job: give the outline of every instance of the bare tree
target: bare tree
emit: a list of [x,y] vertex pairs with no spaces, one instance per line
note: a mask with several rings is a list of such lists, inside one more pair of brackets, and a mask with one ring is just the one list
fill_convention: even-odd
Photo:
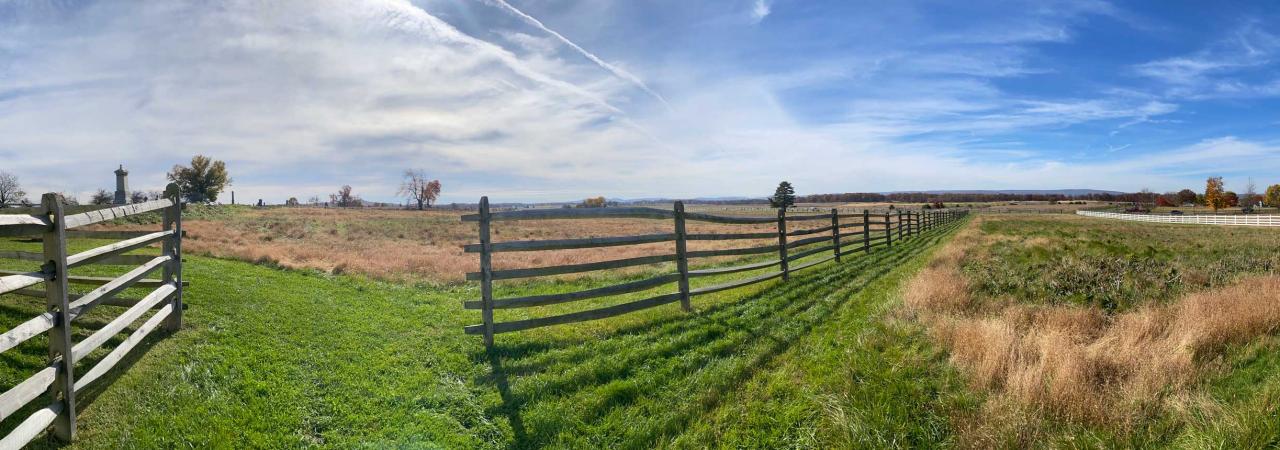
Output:
[[1246,188],[1244,193],[1240,198],[1241,205],[1251,207],[1256,205],[1260,199],[1260,197],[1257,192],[1255,182],[1251,177],[1248,178]]
[[16,176],[7,172],[0,171],[0,208],[5,204],[16,204],[23,203],[26,199],[26,192],[22,189],[18,179]]
[[354,195],[352,187],[349,185],[345,185],[340,188],[338,192],[334,194],[330,194],[330,200],[333,205],[339,207],[350,207],[361,206],[363,202],[359,197]]
[[108,205],[112,203],[114,199],[114,195],[110,193],[104,189],[98,189],[91,197],[90,204],[95,205]]
[[136,191],[132,191],[129,195],[130,203],[143,203],[149,200],[148,192],[143,191],[140,190]]
[[404,174],[404,179],[397,193],[417,203],[418,210],[422,210],[426,207],[430,207],[437,199],[441,189],[441,184],[438,179],[429,181],[423,170],[406,170]]

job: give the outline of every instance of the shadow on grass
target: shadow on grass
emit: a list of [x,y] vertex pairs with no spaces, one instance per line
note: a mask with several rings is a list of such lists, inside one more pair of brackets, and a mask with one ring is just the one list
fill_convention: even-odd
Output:
[[[476,362],[490,364],[491,372],[477,380],[477,384],[496,386],[503,402],[487,411],[490,416],[505,416],[513,429],[514,448],[539,447],[553,444],[566,432],[577,432],[568,438],[579,439],[582,433],[601,433],[593,424],[649,396],[673,397],[669,406],[645,406],[659,411],[623,412],[640,416],[645,423],[628,423],[624,429],[603,431],[614,441],[633,446],[678,433],[688,422],[716,407],[725,394],[792,346],[869,284],[947,237],[961,222],[865,254],[848,255],[841,264],[826,264],[793,274],[791,282],[764,285],[735,301],[721,301],[689,315],[675,315],[619,328],[597,339],[545,340],[498,344],[492,351],[475,353]],[[544,409],[531,424],[526,417],[529,411]],[[592,430],[574,430],[586,423]]]

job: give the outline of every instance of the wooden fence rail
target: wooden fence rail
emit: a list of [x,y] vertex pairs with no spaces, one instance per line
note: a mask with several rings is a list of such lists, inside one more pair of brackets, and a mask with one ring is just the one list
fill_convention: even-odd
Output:
[[[45,367],[0,395],[0,421],[5,419],[43,396],[48,404],[30,415],[0,441],[0,449],[20,448],[51,427],[53,437],[64,442],[71,442],[76,434],[76,395],[119,363],[136,345],[157,328],[176,330],[181,327],[182,313],[181,207],[180,194],[176,185],[170,184],[165,191],[165,199],[67,215],[57,194],[45,194],[33,214],[0,214],[0,236],[38,236],[43,244],[43,253],[0,251],[0,258],[43,262],[38,270],[27,272],[0,271],[0,293],[45,298],[47,312],[0,334],[0,352],[7,351],[40,334],[48,334],[49,358]],[[78,232],[67,229],[152,211],[163,212],[163,229],[155,232]],[[79,342],[73,341],[71,327],[75,320],[101,304],[128,308],[114,319]],[[85,372],[76,374],[76,364],[151,311],[156,311],[110,352]],[[137,265],[133,270],[114,278],[72,276],[68,270],[90,264]],[[123,240],[74,254],[68,254],[67,239],[72,235]],[[115,296],[127,288],[150,287],[156,288],[141,299],[120,299]],[[98,287],[82,295],[70,294],[67,289],[70,283],[94,284]],[[161,255],[128,255],[124,253],[150,246],[161,243]],[[144,278],[157,270],[163,272],[159,280]],[[46,284],[43,291],[29,288],[41,283]]]
[[[691,298],[780,278],[787,281],[789,274],[858,252],[869,252],[878,247],[892,247],[895,241],[908,239],[964,217],[968,211],[951,210],[897,211],[873,214],[866,209],[860,214],[843,214],[832,208],[829,213],[788,216],[786,210],[777,210],[776,217],[748,216],[729,216],[686,212],[682,202],[676,202],[671,210],[643,207],[573,209],[544,209],[492,212],[487,198],[482,196],[477,214],[463,215],[461,221],[478,222],[479,243],[464,245],[464,251],[480,255],[479,271],[465,274],[467,279],[481,282],[481,299],[462,302],[465,309],[481,310],[481,323],[464,327],[466,334],[482,334],[486,347],[492,347],[495,334],[607,318],[677,302],[687,311],[691,309]],[[646,235],[498,242],[490,241],[491,228],[496,221],[602,218],[672,220],[672,232]],[[676,262],[675,272],[645,279],[579,291],[509,298],[493,298],[493,282],[498,280],[560,275],[649,265]],[[577,264],[498,270],[493,269],[492,254],[496,252],[535,251],[596,248],[674,242],[674,253]],[[588,310],[505,322],[494,322],[494,309],[531,308],[646,291],[675,283],[675,292]],[[686,227],[688,221],[728,224],[774,224],[774,232],[716,233],[688,233]],[[690,261],[702,258],[775,254],[777,258],[725,267],[689,268]],[[747,246],[715,250],[688,250],[688,241],[762,240],[776,238],[776,244]],[[776,270],[718,284],[691,288],[691,279],[767,269]],[[790,230],[788,225],[818,222],[822,225]],[[794,267],[790,264],[823,253],[827,255]]]

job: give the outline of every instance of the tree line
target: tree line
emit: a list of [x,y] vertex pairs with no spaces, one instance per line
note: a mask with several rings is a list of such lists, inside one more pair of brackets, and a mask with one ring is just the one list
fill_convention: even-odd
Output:
[[[168,180],[178,185],[186,202],[203,204],[216,203],[232,182],[225,162],[202,155],[195,155],[188,165],[177,164],[165,175]],[[442,190],[442,183],[437,179],[429,179],[424,170],[405,170],[400,188],[395,192],[420,210],[432,207],[437,201]],[[356,194],[352,185],[343,185],[335,192],[328,195],[328,202],[322,201],[320,196],[311,196],[307,203],[314,206],[354,207],[371,206],[393,206],[389,204],[366,201]],[[0,206],[28,206],[32,205],[17,176],[0,170]],[[88,205],[108,205],[114,202],[114,191],[100,188],[89,196]],[[162,198],[164,192],[156,190],[128,192],[130,203],[139,203]],[[59,193],[65,204],[79,205],[80,201],[77,196],[67,193]],[[299,206],[303,204],[296,196],[285,201],[285,206]],[[265,204],[259,199],[259,206]]]

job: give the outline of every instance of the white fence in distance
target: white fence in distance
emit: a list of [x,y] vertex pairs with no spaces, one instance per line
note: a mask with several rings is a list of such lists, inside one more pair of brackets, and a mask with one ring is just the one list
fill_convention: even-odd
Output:
[[1075,213],[1082,216],[1145,222],[1185,224],[1198,224],[1242,226],[1280,227],[1280,215],[1260,215],[1256,214],[1240,215],[1164,215],[1086,211],[1082,210]]

